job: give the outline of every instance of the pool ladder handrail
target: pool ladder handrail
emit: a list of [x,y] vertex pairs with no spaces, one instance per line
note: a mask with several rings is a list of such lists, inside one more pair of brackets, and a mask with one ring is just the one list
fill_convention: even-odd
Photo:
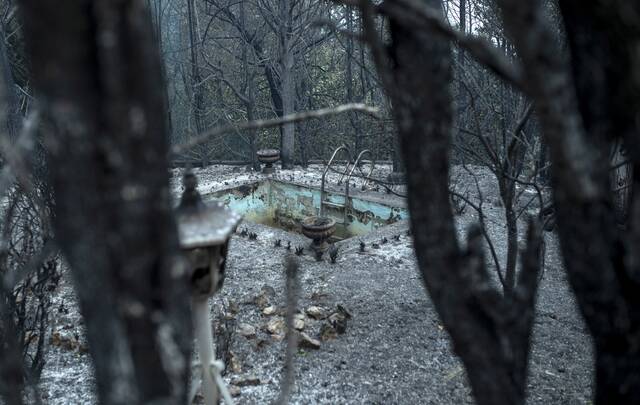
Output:
[[344,222],[346,225],[347,219],[347,206],[349,203],[349,187],[347,182],[346,188],[345,201],[344,205],[335,204],[325,200],[325,195],[326,191],[325,187],[326,183],[326,176],[338,153],[343,150],[347,157],[347,161],[345,169],[337,183],[341,184],[345,176],[349,171],[351,160],[352,162],[351,155],[349,148],[344,144],[335,149],[323,172],[321,181],[320,200],[320,216],[324,216],[325,210],[325,205],[332,205],[344,209]]
[[[371,168],[366,176],[364,176],[364,180],[363,187],[367,185],[370,181],[375,165],[375,161],[372,152],[368,149],[364,149],[358,155],[354,164],[351,169],[347,178],[346,191],[348,197],[349,193],[350,180],[356,168],[359,168],[359,164],[361,163],[362,159],[365,154],[369,154],[371,157]],[[363,174],[362,170],[360,168],[360,173]]]

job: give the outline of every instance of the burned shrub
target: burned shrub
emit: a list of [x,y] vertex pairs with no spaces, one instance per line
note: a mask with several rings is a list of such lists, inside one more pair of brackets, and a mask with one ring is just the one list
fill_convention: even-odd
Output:
[[50,204],[43,187],[37,188],[29,194],[17,187],[9,192],[8,203],[2,213],[2,246],[0,252],[0,276],[4,281],[4,285],[0,285],[0,356],[4,361],[0,368],[0,372],[4,378],[0,380],[0,394],[9,402],[21,394],[26,384],[36,384],[39,379],[45,363],[47,336],[53,304],[52,297],[61,277],[60,264],[51,241],[52,237],[49,226]]
[[338,247],[336,245],[332,245],[329,251],[330,262],[333,264],[335,264],[336,263],[339,251]]

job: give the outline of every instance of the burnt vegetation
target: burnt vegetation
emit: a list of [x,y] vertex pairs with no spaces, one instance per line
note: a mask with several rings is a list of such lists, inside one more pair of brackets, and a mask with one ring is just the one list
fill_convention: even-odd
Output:
[[[216,333],[217,349],[236,397],[247,387],[275,385],[248,374],[257,358],[284,359],[279,391],[258,402],[312,403],[294,377],[308,378],[308,368],[349,345],[363,323],[334,298],[367,300],[361,289],[370,289],[377,301],[361,304],[367,311],[396,310],[399,326],[416,326],[402,317],[431,316],[466,373],[452,399],[470,395],[480,405],[513,405],[552,400],[547,391],[531,384],[533,335],[543,290],[571,291],[586,329],[574,327],[591,345],[593,377],[581,374],[583,397],[596,404],[640,404],[640,179],[640,2],[624,0],[416,0],[376,1],[262,0],[258,1],[190,0],[102,1],[0,0],[0,400],[8,405],[46,402],[40,382],[55,341],[53,318],[70,314],[82,319],[69,334],[95,379],[91,401],[107,405],[185,403],[196,378],[207,396],[227,395],[212,385],[220,363],[191,369],[195,323],[201,337]],[[211,206],[211,197],[235,184],[247,198],[261,183],[285,181],[304,189],[274,222],[207,221],[195,215],[199,226],[212,226],[188,244],[183,218]],[[415,392],[403,392],[394,375],[346,397],[344,386],[313,382],[326,401],[409,402]],[[419,300],[388,303],[380,299],[391,280],[401,288],[421,286],[430,314]],[[224,280],[238,291],[243,270],[251,274],[242,291],[258,290],[263,282],[283,282],[281,291],[265,285],[254,301],[225,296]],[[183,166],[189,168],[191,212],[179,210],[176,179]],[[361,372],[389,376],[388,369],[353,369],[343,359],[329,375],[340,382]],[[442,354],[425,350],[435,337],[424,331],[397,334],[425,340],[408,345],[420,358]],[[375,329],[359,346],[386,352],[393,341],[378,342]],[[213,296],[217,328],[191,321],[196,307],[206,324]],[[279,190],[248,203],[257,213]],[[266,281],[251,265],[266,273],[275,262],[282,271]],[[415,269],[422,284],[398,276],[406,268]],[[349,272],[376,276],[343,278],[344,285],[331,284]],[[286,217],[289,209],[304,212],[305,221]],[[388,356],[394,370],[406,370],[397,356]],[[560,388],[573,376],[551,374]],[[394,326],[375,322],[389,340]],[[220,201],[244,210],[234,195]],[[355,207],[379,202],[388,211]],[[73,288],[73,302],[63,301],[64,288]],[[272,234],[263,223],[284,228]],[[417,362],[416,374],[430,371]],[[237,348],[253,351],[241,359]],[[426,392],[442,388],[423,383]]]

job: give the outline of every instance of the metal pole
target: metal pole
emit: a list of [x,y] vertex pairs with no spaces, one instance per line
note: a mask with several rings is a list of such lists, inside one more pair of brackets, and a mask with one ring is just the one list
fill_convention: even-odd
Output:
[[208,299],[203,297],[194,297],[192,301],[193,309],[193,318],[195,334],[202,371],[202,391],[206,405],[217,405],[219,402],[219,396],[217,386],[213,374],[212,369],[214,358],[214,345],[211,327],[211,322],[209,317],[210,309]]

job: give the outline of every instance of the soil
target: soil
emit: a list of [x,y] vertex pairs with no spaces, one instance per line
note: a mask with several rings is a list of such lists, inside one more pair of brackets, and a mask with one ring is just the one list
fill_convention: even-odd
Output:
[[[225,325],[231,333],[228,342],[230,361],[224,378],[232,387],[237,404],[266,404],[278,397],[287,341],[277,329],[285,311],[285,282],[283,260],[298,247],[305,247],[304,255],[297,257],[300,263],[298,307],[305,334],[320,342],[320,349],[299,348],[295,357],[295,382],[291,404],[473,404],[464,369],[452,351],[450,341],[427,295],[417,268],[407,221],[401,221],[360,237],[337,242],[339,251],[335,265],[327,257],[318,262],[307,247],[310,241],[302,235],[251,223],[244,223],[239,227],[257,234],[255,241],[236,233],[231,241],[225,286],[212,300],[212,317],[216,330]],[[567,284],[555,236],[547,233],[545,269],[539,290],[528,381],[528,404],[590,404],[593,376],[591,342]],[[40,389],[45,404],[96,404],[91,363],[88,355],[80,317],[69,281],[65,278],[57,292],[53,328],[74,344],[50,345]],[[505,232],[503,214],[490,173],[479,168],[457,169],[460,179],[456,186],[466,185],[465,191],[478,201],[483,201],[490,234],[500,257],[505,257]],[[259,180],[264,175],[229,166],[215,166],[196,170],[203,193]],[[317,186],[320,181],[321,167],[277,172],[276,178]],[[465,230],[478,216],[468,207],[456,220],[461,240]],[[396,198],[371,183],[363,192],[383,198]],[[342,314],[339,334],[326,316]],[[180,170],[175,170],[172,184],[175,195],[179,192]],[[380,166],[373,175],[384,179],[390,168]],[[472,174],[477,178],[479,187],[467,177]],[[337,182],[337,175],[330,174],[329,182]],[[402,187],[395,186],[394,192],[403,193]],[[361,189],[361,181],[355,178],[354,184]],[[277,248],[274,243],[278,238],[283,242]]]

